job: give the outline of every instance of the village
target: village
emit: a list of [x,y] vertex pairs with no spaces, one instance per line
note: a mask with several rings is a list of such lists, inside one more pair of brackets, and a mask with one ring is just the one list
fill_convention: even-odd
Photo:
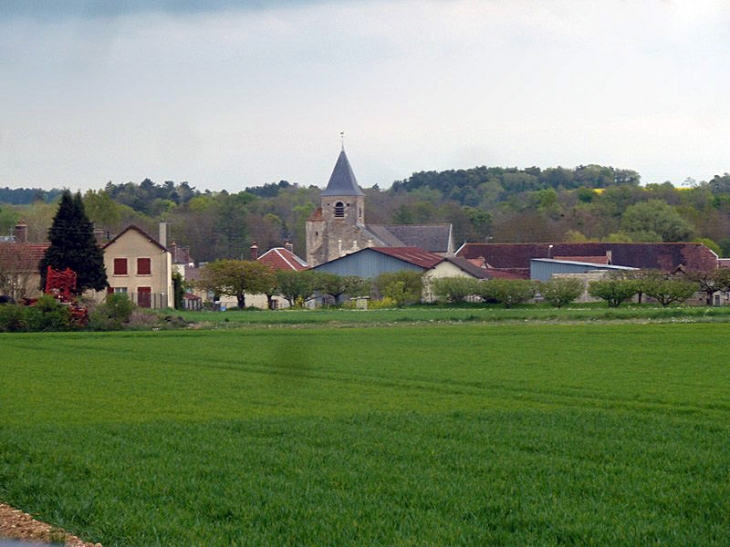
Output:
[[[458,278],[486,282],[495,279],[546,282],[553,278],[573,278],[581,281],[582,290],[576,301],[598,300],[588,293],[590,283],[610,276],[640,271],[660,273],[669,278],[687,278],[698,283],[696,301],[716,305],[727,304],[727,289],[719,282],[708,281],[710,274],[730,267],[730,259],[723,259],[701,242],[642,243],[556,242],[526,243],[464,243],[456,248],[451,224],[374,225],[366,223],[366,195],[359,186],[343,146],[317,208],[306,222],[306,247],[299,256],[290,242],[267,249],[259,249],[255,242],[251,247],[249,261],[267,267],[263,270],[239,272],[240,281],[213,279],[210,263],[195,263],[194,250],[168,240],[168,225],[161,221],[158,233],[153,235],[132,224],[105,241],[102,229],[94,232],[103,255],[108,284],[106,291],[89,291],[86,296],[100,302],[109,294],[124,294],[140,308],[201,310],[205,309],[224,310],[240,307],[271,309],[345,304],[366,307],[371,298],[380,299],[385,295],[371,288],[373,281],[384,274],[407,272],[421,276],[420,295],[414,300],[429,303],[451,295],[435,288],[440,280]],[[0,274],[4,280],[1,289],[7,299],[35,298],[41,293],[39,265],[49,244],[28,243],[28,225],[19,221],[11,236],[0,241]],[[255,291],[256,283],[242,278],[254,277],[267,270],[269,274],[296,276],[304,271],[359,282],[333,290],[301,283],[293,290],[282,290],[282,281],[263,282],[266,289]],[[184,287],[176,303],[174,279]],[[476,290],[472,300],[479,299]]]

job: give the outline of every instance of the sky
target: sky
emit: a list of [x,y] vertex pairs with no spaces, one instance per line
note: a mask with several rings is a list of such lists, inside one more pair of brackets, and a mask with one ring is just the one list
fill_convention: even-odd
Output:
[[644,183],[703,181],[730,170],[730,3],[725,0],[297,0],[207,0],[63,0],[0,0],[0,187],[102,189],[106,183],[184,181],[201,190],[234,192],[280,180],[325,187],[343,143],[360,186],[385,188],[415,172],[488,166],[549,168],[596,164],[636,170]]

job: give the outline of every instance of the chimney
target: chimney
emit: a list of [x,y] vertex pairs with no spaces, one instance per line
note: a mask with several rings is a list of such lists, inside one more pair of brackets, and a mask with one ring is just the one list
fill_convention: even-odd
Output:
[[612,250],[607,250],[606,253],[607,260],[609,265],[611,265],[613,264],[612,259]]
[[178,262],[177,255],[177,246],[175,241],[172,241],[170,245],[170,250],[173,264]]
[[28,239],[28,228],[27,224],[23,221],[19,221],[16,225],[14,229],[14,235],[16,243],[27,243]]
[[250,252],[251,260],[258,260],[258,247],[255,242],[250,248]]
[[97,245],[100,246],[103,244],[103,235],[104,233],[102,229],[95,228],[93,232],[95,240]]
[[162,247],[167,247],[167,224],[164,222],[160,222],[159,225],[159,241],[158,241]]
[[289,252],[293,254],[293,244],[289,241],[288,241],[284,244],[284,248]]

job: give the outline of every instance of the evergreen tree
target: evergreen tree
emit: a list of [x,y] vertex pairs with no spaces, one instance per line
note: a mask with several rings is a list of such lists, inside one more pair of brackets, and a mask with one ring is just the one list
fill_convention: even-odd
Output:
[[80,192],[73,196],[70,191],[66,190],[62,194],[59,206],[48,235],[50,244],[40,264],[41,284],[41,289],[45,289],[46,274],[48,265],[57,271],[69,268],[77,273],[77,293],[80,294],[87,289],[102,290],[108,285],[104,262],[103,251],[98,245],[94,236],[93,225],[86,215]]

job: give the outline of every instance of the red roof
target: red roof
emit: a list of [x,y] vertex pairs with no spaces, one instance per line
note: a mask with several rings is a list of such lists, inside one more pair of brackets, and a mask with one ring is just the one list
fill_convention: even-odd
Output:
[[7,243],[0,243],[0,264],[5,269],[16,272],[22,272],[39,271],[39,265],[45,254],[48,244]]
[[283,247],[277,247],[269,250],[257,259],[260,262],[269,266],[275,270],[288,270],[301,271],[309,268],[306,262],[289,250]]
[[429,269],[433,267],[444,260],[443,256],[422,249],[417,247],[370,247],[371,250],[402,260],[425,269]]

